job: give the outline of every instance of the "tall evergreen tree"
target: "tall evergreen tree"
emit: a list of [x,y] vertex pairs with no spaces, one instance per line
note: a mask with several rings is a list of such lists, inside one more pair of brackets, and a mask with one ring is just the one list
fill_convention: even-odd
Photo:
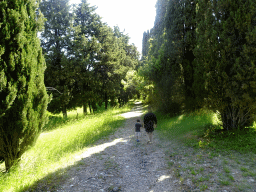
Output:
[[183,88],[181,65],[183,55],[182,48],[182,37],[184,19],[181,16],[181,11],[180,7],[181,3],[177,1],[158,0],[156,6],[157,10],[155,24],[154,28],[150,32],[149,49],[148,54],[144,61],[144,68],[150,68],[143,71],[148,71],[147,75],[154,83],[154,90],[153,99],[158,107],[165,112],[175,114],[179,113],[183,100],[183,93],[182,86]]
[[195,58],[193,50],[196,45],[195,39],[196,21],[196,4],[195,0],[183,0],[181,1],[175,0],[173,1],[169,1],[167,14],[166,15],[166,30],[167,36],[166,51],[167,57],[171,57],[171,65],[176,65],[176,70],[179,65],[180,67],[179,71],[181,72],[180,76],[183,81],[183,86],[184,104],[186,112],[194,111],[198,106],[196,101],[196,97],[193,86],[195,81],[194,78],[194,62]]
[[103,26],[99,40],[101,44],[101,50],[99,54],[100,58],[100,62],[98,66],[99,67],[98,69],[102,85],[101,91],[103,94],[103,99],[105,103],[105,109],[107,109],[108,105],[109,99],[115,95],[115,91],[118,87],[120,82],[118,78],[117,70],[120,64],[122,58],[120,57],[121,51],[121,49],[119,49],[118,39],[114,36],[114,32],[111,28],[107,26]]
[[148,55],[149,47],[149,42],[150,36],[149,29],[148,31],[143,33],[142,48],[142,59],[146,57]]
[[[149,50],[143,62],[147,62],[150,69],[148,75],[155,84],[155,95],[158,102],[157,106],[166,112],[174,114],[180,113],[182,108],[188,112],[193,111],[200,107],[197,101],[194,86],[197,86],[195,82],[199,82],[195,78],[195,57],[193,51],[196,45],[195,37],[196,27],[196,0],[174,0],[170,1],[166,0],[158,0],[156,6],[156,16],[154,28],[151,31],[150,36],[151,38],[148,43]],[[144,33],[145,40],[148,35]],[[143,46],[145,47],[147,43],[143,42]]]
[[194,91],[194,86],[198,86],[195,83],[195,56],[193,52],[194,49],[196,45],[196,0],[185,0],[183,6],[184,21],[183,40],[183,48],[182,67],[183,71],[184,87],[185,106],[185,110],[188,112],[194,111],[200,107],[199,103],[197,102],[196,95]]
[[46,21],[44,25],[44,29],[41,33],[41,43],[45,56],[47,67],[45,74],[45,83],[47,87],[54,87],[58,90],[64,94],[56,94],[50,104],[48,110],[52,112],[62,112],[64,117],[68,116],[67,115],[67,109],[72,96],[71,94],[72,90],[72,74],[69,73],[70,69],[70,64],[68,60],[68,50],[72,48],[69,47],[71,39],[70,36],[72,16],[70,12],[69,0],[43,0],[40,4],[40,8],[46,19]]
[[252,0],[245,1],[243,0],[232,1],[226,0],[200,0],[198,4],[198,16],[197,20],[201,23],[198,24],[197,45],[195,50],[198,68],[203,72],[204,85],[208,92],[207,99],[208,107],[216,111],[220,114],[224,129],[228,130],[233,129],[242,128],[251,125],[256,105],[255,93],[256,87],[255,54],[256,28],[255,24],[256,2]]
[[0,89],[0,96],[1,100],[0,107],[0,154],[4,157],[6,169],[8,171],[21,156],[33,143],[36,139],[46,121],[46,111],[48,100],[44,83],[44,78],[45,62],[43,57],[39,39],[37,37],[38,29],[42,22],[42,17],[38,9],[38,1],[34,0],[17,1],[17,0],[5,0],[0,2]]
[[79,106],[83,106],[84,114],[86,114],[88,105],[92,103],[96,111],[95,102],[100,100],[99,94],[97,91],[99,89],[97,72],[95,70],[99,61],[98,53],[99,53],[101,44],[98,41],[102,24],[98,15],[94,12],[96,8],[94,7],[90,7],[86,0],[82,0],[82,2],[75,8],[74,13],[74,21],[73,28],[74,26],[73,40],[71,46],[70,55],[71,61],[74,66],[74,77],[75,81],[74,98]]

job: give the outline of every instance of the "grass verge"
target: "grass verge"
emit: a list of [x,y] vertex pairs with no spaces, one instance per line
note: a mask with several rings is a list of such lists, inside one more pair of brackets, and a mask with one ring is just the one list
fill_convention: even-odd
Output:
[[206,148],[213,149],[219,151],[230,151],[234,150],[238,152],[244,153],[251,152],[256,153],[256,126],[248,128],[242,130],[228,131],[223,131],[222,127],[218,125],[219,123],[217,117],[217,115],[212,112],[202,110],[188,115],[182,115],[170,118],[168,116],[164,116],[160,114],[156,116],[160,117],[158,125],[158,129],[161,135],[167,138],[172,139],[176,139],[184,143],[189,146],[200,148]]
[[[43,133],[42,132],[37,141],[33,147],[25,153],[23,155],[19,163],[11,169],[9,173],[0,173],[0,191],[23,191],[36,183],[40,180],[57,171],[64,168],[75,164],[75,155],[92,145],[96,141],[112,133],[123,124],[124,118],[118,115],[118,114],[129,111],[132,106],[130,104],[122,108],[116,108],[100,113],[83,117],[81,109],[69,112],[67,119],[62,119],[61,114],[57,115],[50,115],[49,121]],[[4,163],[0,164],[0,169],[4,169]]]

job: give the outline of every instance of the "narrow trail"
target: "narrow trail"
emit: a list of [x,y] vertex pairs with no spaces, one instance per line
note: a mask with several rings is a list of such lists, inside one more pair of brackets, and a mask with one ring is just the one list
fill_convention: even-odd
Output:
[[143,127],[141,130],[142,135],[138,143],[134,136],[135,124],[137,119],[143,120],[142,107],[141,103],[136,103],[134,108],[130,112],[122,114],[126,119],[124,125],[116,130],[116,132],[98,141],[91,147],[85,149],[70,160],[70,165],[51,174],[34,184],[27,192],[36,191],[84,192],[153,192],[208,191],[217,191],[226,192],[241,191],[256,192],[256,167],[255,162],[256,158],[256,154],[250,153],[243,155],[238,152],[218,152],[213,149],[196,148],[187,146],[177,140],[164,138],[158,133],[158,129],[154,130],[153,144],[147,144],[147,136]]
[[121,115],[127,119],[124,126],[119,128],[114,134],[105,139],[98,141],[94,147],[90,148],[79,157],[77,158],[81,159],[77,165],[68,170],[67,174],[67,178],[57,191],[63,191],[93,192],[97,191],[108,192],[112,191],[113,192],[123,191],[128,192],[146,192],[181,191],[179,182],[167,168],[165,153],[166,148],[169,144],[161,142],[157,135],[157,130],[154,131],[153,144],[147,144],[147,136],[143,127],[141,130],[142,135],[139,142],[136,141],[134,135],[134,126],[138,118],[142,121],[142,106],[140,103],[136,103],[132,111]]

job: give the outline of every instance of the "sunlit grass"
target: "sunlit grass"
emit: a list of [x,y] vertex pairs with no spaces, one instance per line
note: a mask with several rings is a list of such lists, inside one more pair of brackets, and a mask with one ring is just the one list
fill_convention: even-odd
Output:
[[[83,116],[82,113],[82,108],[68,113],[68,119],[63,119],[60,114],[58,115],[51,115],[48,123],[43,132],[39,137],[34,146],[23,155],[21,161],[11,169],[9,173],[0,173],[0,191],[22,191],[52,173],[75,163],[75,156],[82,151],[91,146],[99,139],[107,136],[112,133],[123,124],[124,118],[118,115],[123,112],[127,112],[131,109],[131,105],[128,105],[123,108],[117,108],[93,115]],[[0,168],[4,169],[4,164],[0,164]]]
[[182,115],[170,118],[171,117],[160,115],[162,114],[157,114],[158,117],[160,117],[158,125],[158,129],[162,134],[171,139],[173,138],[178,139],[191,138],[195,138],[193,137],[201,132],[202,132],[204,127],[209,124],[214,124],[218,123],[216,121],[215,114],[210,112],[209,112],[202,111],[187,115]]
[[187,115],[182,115],[170,118],[161,114],[157,114],[159,118],[158,128],[157,128],[162,136],[171,140],[174,139],[181,141],[187,145],[196,147],[201,148],[206,148],[218,150],[223,151],[231,150],[235,150],[243,153],[246,152],[251,152],[256,153],[256,129],[255,122],[253,127],[242,130],[230,131],[222,132],[221,129],[223,129],[220,125],[216,114],[212,112],[203,110]]

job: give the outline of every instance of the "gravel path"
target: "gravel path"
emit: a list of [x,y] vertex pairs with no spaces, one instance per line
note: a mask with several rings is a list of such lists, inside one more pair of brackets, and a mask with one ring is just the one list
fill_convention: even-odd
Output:
[[243,155],[237,152],[227,153],[219,153],[214,150],[208,150],[201,148],[198,149],[185,146],[174,140],[170,141],[162,138],[158,135],[158,130],[154,131],[153,144],[147,144],[147,137],[144,128],[141,129],[142,135],[138,143],[134,136],[134,126],[138,118],[142,121],[142,105],[137,103],[132,111],[124,114],[122,114],[126,119],[124,126],[119,128],[114,134],[97,142],[94,147],[89,148],[77,158],[77,163],[62,174],[64,179],[60,181],[54,191],[69,192],[136,192],[162,192],[166,191],[170,192],[181,191],[217,191],[226,192],[241,191],[256,192],[256,154],[249,154]]
[[157,135],[157,131],[154,131],[153,144],[147,144],[147,136],[143,127],[141,131],[142,135],[139,142],[136,141],[134,135],[134,126],[138,118],[142,121],[142,110],[141,105],[137,103],[135,107],[130,113],[121,114],[127,119],[123,127],[119,128],[114,134],[105,139],[100,140],[95,146],[89,149],[80,156],[81,159],[77,166],[70,169],[67,174],[68,178],[62,186],[57,191],[109,191],[123,191],[127,192],[132,191],[146,192],[150,191],[154,192],[173,191],[181,191],[179,181],[173,177],[173,176],[167,168],[165,153],[165,146],[159,139]]

